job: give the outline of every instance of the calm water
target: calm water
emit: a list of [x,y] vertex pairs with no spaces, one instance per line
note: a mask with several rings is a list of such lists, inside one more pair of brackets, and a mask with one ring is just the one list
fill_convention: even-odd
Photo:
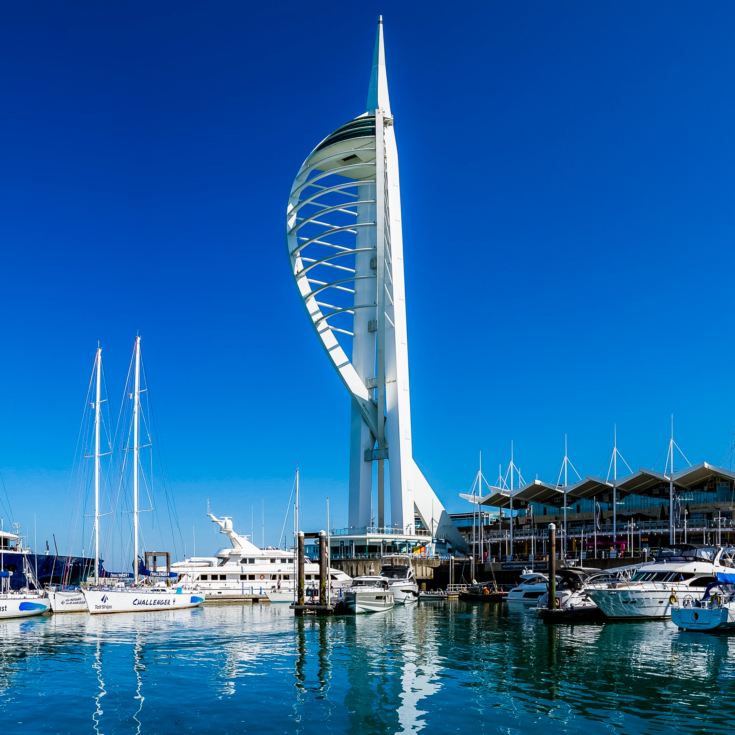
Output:
[[679,633],[672,624],[655,622],[545,627],[532,612],[500,606],[472,607],[457,603],[415,606],[357,618],[295,619],[287,606],[213,607],[192,611],[106,616],[69,615],[0,623],[0,732],[5,733],[278,733],[550,733],[590,733],[604,730],[621,733],[729,732],[735,719],[735,637]]

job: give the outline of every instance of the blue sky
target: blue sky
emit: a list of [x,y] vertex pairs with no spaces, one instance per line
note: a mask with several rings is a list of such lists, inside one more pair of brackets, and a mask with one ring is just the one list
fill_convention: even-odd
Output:
[[[0,468],[5,489],[2,507],[30,533],[35,520],[39,547],[54,533],[61,548],[80,549],[81,539],[70,519],[79,491],[70,480],[76,439],[96,342],[102,340],[112,409],[116,416],[135,333],[140,330],[156,420],[155,442],[190,554],[195,526],[199,554],[219,544],[204,515],[206,499],[248,531],[254,511],[257,541],[264,499],[267,542],[277,542],[296,464],[302,469],[305,525],[322,526],[328,494],[335,526],[345,523],[349,402],[311,330],[290,275],[284,235],[284,212],[290,184],[302,160],[322,137],[364,109],[377,14],[383,12],[390,88],[401,166],[415,456],[448,508],[460,511],[482,449],[489,475],[507,459],[511,438],[524,476],[556,480],[566,431],[572,458],[581,473],[605,474],[615,422],[621,449],[632,466],[664,467],[670,413],[676,415],[677,439],[691,460],[731,465],[735,415],[731,376],[735,142],[732,137],[735,9],[728,3],[467,3],[367,3],[281,3],[270,8],[238,3],[27,3],[4,7],[0,35],[0,234],[3,330]],[[149,546],[168,544],[162,527],[143,520]]]

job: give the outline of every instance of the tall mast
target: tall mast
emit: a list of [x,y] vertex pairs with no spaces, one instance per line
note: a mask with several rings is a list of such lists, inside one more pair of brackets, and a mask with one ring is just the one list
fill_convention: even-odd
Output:
[[563,520],[564,527],[563,531],[564,537],[564,555],[566,559],[568,545],[567,536],[567,497],[568,475],[568,446],[567,435],[565,432],[564,437],[564,458],[563,462],[564,478],[564,497]]
[[138,536],[139,494],[139,417],[140,395],[140,336],[137,335],[135,343],[135,365],[134,380],[133,431],[134,435],[133,458],[133,506],[134,528],[134,580],[137,584],[138,578],[138,570],[139,540]]
[[674,510],[674,493],[673,486],[674,464],[674,449],[675,445],[674,434],[674,417],[671,413],[670,426],[670,434],[669,455],[670,459],[669,474],[669,540],[670,544],[675,544]]
[[617,434],[616,425],[614,425],[614,438],[613,461],[613,546],[617,552],[617,452],[618,454],[617,445]]
[[101,407],[101,379],[102,357],[102,348],[98,345],[95,362],[96,378],[95,415],[94,420],[95,440],[94,463],[94,484],[95,506],[94,526],[95,538],[95,557],[94,572],[95,585],[99,585],[99,521],[100,515],[99,511],[100,489],[100,451]]
[[513,556],[514,537],[513,518],[513,494],[515,489],[514,482],[515,467],[514,460],[514,441],[511,439],[510,479],[509,500],[509,507],[510,511],[509,516],[509,549],[510,559],[512,562]]

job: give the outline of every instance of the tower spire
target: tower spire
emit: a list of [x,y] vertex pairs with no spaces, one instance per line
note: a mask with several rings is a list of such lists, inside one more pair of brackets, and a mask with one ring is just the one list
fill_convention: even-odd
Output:
[[369,88],[367,100],[367,109],[368,113],[373,113],[378,109],[382,110],[385,115],[391,115],[387,79],[383,33],[383,20],[381,15],[379,19],[374,50],[373,61]]

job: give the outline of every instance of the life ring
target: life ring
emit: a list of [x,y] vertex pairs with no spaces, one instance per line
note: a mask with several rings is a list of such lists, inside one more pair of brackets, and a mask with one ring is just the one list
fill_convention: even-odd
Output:
[[560,600],[558,597],[554,597],[553,606],[556,609],[560,608],[560,604],[561,604]]
[[260,576],[260,580],[264,580],[265,579],[265,575],[261,574]]
[[669,597],[669,602],[671,605],[675,605],[677,602],[677,598],[674,592],[672,591],[671,595]]

